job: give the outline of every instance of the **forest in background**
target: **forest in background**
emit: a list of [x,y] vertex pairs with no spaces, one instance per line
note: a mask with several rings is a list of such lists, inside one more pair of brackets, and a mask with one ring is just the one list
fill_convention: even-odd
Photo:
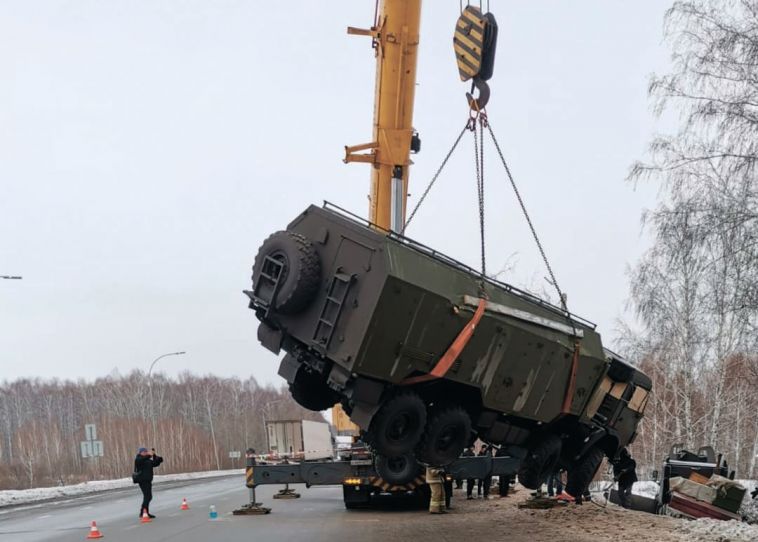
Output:
[[[653,76],[649,90],[656,112],[678,119],[678,130],[652,139],[648,157],[632,167],[630,183],[654,183],[659,189],[658,204],[643,215],[643,222],[653,245],[630,270],[630,306],[635,318],[622,327],[618,349],[653,378],[653,393],[632,450],[644,478],[657,468],[674,443],[694,450],[706,444],[723,453],[739,478],[758,478],[758,171],[758,0],[698,0],[674,2],[664,18],[664,32],[673,55],[670,72]],[[255,381],[185,375],[174,381],[157,374],[154,381],[155,408],[151,413],[147,376],[138,372],[125,377],[104,378],[93,383],[25,380],[0,385],[0,488],[36,486],[94,478],[128,476],[137,445],[155,446],[167,459],[165,472],[229,468],[228,451],[264,446],[263,418],[295,417],[318,419],[321,415],[299,409],[286,390],[259,386]],[[81,459],[79,443],[84,437],[84,423],[96,423],[106,456],[98,461]],[[152,438],[152,412],[156,414],[156,438]]]
[[654,242],[631,272],[631,305],[638,320],[623,331],[623,351],[653,378],[654,392],[634,450],[644,469],[656,468],[673,443],[695,449],[706,444],[723,453],[740,478],[758,478],[758,216],[758,0],[701,0],[674,2],[664,18],[664,31],[672,52],[671,71],[652,77],[649,89],[656,112],[677,120],[678,131],[653,138],[647,158],[632,167],[630,181],[655,183],[659,188],[658,205],[644,214],[643,223]]
[[[321,414],[305,410],[293,401],[286,387],[260,386],[253,377],[245,380],[184,374],[175,379],[154,373],[151,380],[142,372],[136,371],[126,376],[114,376],[93,381],[23,380],[0,384],[0,489],[16,489],[74,483],[87,480],[130,477],[137,448],[141,446],[154,447],[165,460],[159,473],[169,473],[224,469],[243,466],[245,449],[252,447],[261,452],[266,451],[264,420],[291,419],[323,420]],[[100,458],[81,458],[80,442],[85,440],[84,424],[96,423],[98,440],[103,442],[104,456]],[[234,461],[228,457],[228,451],[241,451],[243,458]],[[151,408],[150,391],[151,384],[153,401]]]

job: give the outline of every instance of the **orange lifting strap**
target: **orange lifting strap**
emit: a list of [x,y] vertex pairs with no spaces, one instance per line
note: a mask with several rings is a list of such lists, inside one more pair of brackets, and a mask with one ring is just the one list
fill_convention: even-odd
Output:
[[448,349],[440,359],[430,373],[408,378],[401,382],[402,385],[409,385],[428,381],[444,377],[447,372],[452,366],[470,340],[485,311],[487,301],[480,298],[478,306],[472,318],[460,332]]

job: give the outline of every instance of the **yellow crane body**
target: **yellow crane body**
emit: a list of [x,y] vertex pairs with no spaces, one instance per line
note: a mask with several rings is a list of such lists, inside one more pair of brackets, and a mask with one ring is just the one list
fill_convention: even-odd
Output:
[[369,220],[380,228],[401,232],[405,217],[410,159],[413,134],[413,115],[420,22],[421,0],[382,0],[375,26],[368,30],[348,28],[349,34],[372,36],[376,57],[376,83],[372,142],[346,148],[345,162],[367,162],[372,164],[369,212]]

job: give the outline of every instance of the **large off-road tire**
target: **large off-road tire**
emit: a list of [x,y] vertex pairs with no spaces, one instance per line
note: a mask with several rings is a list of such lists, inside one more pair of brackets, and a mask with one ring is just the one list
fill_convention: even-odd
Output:
[[283,314],[296,314],[305,308],[313,299],[319,288],[321,277],[321,264],[317,253],[311,241],[306,237],[298,233],[287,231],[278,231],[267,238],[261,246],[254,262],[252,279],[255,287],[256,281],[260,280],[260,274],[263,268],[266,255],[282,263],[283,267],[279,280],[279,284],[274,303],[274,309]]
[[602,462],[605,455],[601,448],[594,446],[587,451],[584,456],[579,459],[574,467],[569,469],[567,473],[567,477],[566,492],[575,497],[582,495],[594,477]]
[[426,406],[420,397],[412,391],[404,391],[388,399],[371,421],[367,435],[369,442],[376,451],[387,456],[396,456],[410,452],[416,447],[423,432],[426,421]]
[[403,485],[412,482],[421,472],[421,467],[412,453],[406,453],[392,456],[387,456],[380,454],[375,454],[375,469],[377,474],[386,482],[393,485]]
[[520,465],[518,472],[518,479],[519,483],[529,489],[535,490],[540,488],[547,478],[554,470],[559,459],[562,446],[560,437],[548,434],[540,438],[531,448],[529,452]]
[[296,374],[294,382],[289,385],[289,390],[294,400],[300,405],[308,410],[317,411],[322,411],[330,408],[340,400],[339,394],[327,386],[322,376],[316,373],[308,371],[305,367],[301,367]]
[[444,466],[450,464],[460,456],[470,439],[471,429],[471,421],[467,412],[462,407],[450,407],[434,413],[427,425],[417,452],[420,460],[433,466]]

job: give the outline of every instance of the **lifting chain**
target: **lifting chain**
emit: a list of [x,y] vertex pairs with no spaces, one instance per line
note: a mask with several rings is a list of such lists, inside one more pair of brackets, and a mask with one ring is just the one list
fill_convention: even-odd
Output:
[[487,128],[503,165],[507,176],[522,211],[549,275],[551,283],[554,287],[559,297],[561,307],[567,314],[568,312],[566,297],[560,288],[541,242],[527,210],[519,190],[515,182],[500,146],[494,134],[491,124],[487,123]]
[[[481,268],[481,274],[486,277],[485,227],[484,220],[485,215],[484,200],[484,128],[487,123],[486,111],[470,109],[476,113],[470,117],[467,127],[473,133],[478,203],[480,238]],[[477,135],[477,120],[479,125]]]
[[469,128],[469,120],[459,134],[428,185],[406,221],[401,232],[404,236],[405,231],[429,193],[444,168],[466,132]]

